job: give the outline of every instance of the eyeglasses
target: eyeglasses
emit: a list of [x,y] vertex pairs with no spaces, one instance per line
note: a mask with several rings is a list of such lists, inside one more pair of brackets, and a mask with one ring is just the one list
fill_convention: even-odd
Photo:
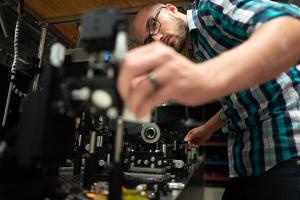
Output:
[[144,44],[147,44],[152,42],[153,41],[152,37],[157,34],[158,34],[158,33],[160,29],[161,25],[157,18],[158,18],[159,15],[161,10],[167,7],[160,7],[156,12],[154,16],[155,17],[150,17],[148,20],[147,25],[149,33],[148,37],[144,40]]

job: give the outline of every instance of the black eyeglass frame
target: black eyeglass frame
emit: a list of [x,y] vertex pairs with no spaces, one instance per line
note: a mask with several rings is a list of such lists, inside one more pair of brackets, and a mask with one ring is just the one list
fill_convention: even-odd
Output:
[[[161,24],[158,19],[157,19],[160,13],[163,8],[167,8],[164,6],[160,7],[159,7],[153,17],[152,17],[147,21],[149,21],[148,24],[148,33],[149,33],[148,37],[144,40],[144,44],[147,44],[152,42],[153,41],[152,37],[155,35],[157,35],[160,30]],[[151,33],[151,25],[153,22],[153,21],[157,22],[159,26],[158,27],[157,31],[155,33]]]

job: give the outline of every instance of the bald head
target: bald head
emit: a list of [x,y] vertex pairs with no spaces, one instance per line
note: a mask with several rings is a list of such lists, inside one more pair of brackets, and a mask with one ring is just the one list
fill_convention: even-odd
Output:
[[142,28],[147,26],[147,20],[149,17],[154,15],[155,11],[161,7],[167,6],[166,5],[159,3],[150,3],[152,4],[148,4],[142,8],[141,9],[136,15],[133,20],[133,35],[136,40],[141,44],[143,44],[143,42],[141,40],[142,36],[143,37],[145,30],[141,30]]
[[156,15],[158,10],[159,12],[155,19],[159,22],[160,27],[159,32],[151,37],[151,39],[156,41],[160,40],[170,46],[172,46],[177,50],[179,50],[183,39],[185,42],[186,36],[187,24],[186,15],[179,12],[175,6],[171,4],[152,3],[143,7],[137,14],[133,19],[132,28],[134,38],[141,44],[144,44],[145,39],[149,37],[149,22],[151,18],[155,17],[155,13]]

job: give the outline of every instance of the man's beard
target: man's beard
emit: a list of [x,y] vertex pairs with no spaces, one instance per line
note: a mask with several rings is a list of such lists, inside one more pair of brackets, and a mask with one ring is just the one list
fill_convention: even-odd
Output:
[[178,47],[177,45],[174,47],[177,52],[180,52],[184,49],[187,37],[188,28],[185,22],[185,21],[180,18],[176,17],[175,20],[176,20],[176,24],[178,28]]

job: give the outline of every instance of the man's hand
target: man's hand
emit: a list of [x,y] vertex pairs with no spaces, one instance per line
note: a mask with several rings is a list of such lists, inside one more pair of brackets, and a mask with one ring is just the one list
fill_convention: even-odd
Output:
[[[207,80],[207,74],[203,72],[201,68],[171,48],[160,42],[153,42],[153,43],[131,50],[125,57],[121,65],[120,71],[117,83],[117,87],[124,101],[128,103],[129,109],[138,117],[142,117],[158,105],[169,100],[189,105],[196,105],[200,103],[199,100],[207,101],[207,98],[211,92],[207,87],[210,81]],[[155,85],[147,78],[147,74],[150,72],[155,75]]]
[[208,131],[208,129],[203,125],[189,131],[187,135],[185,136],[184,141],[187,142],[188,146],[194,148],[192,147],[197,147],[205,143],[210,137],[213,133],[213,132]]

